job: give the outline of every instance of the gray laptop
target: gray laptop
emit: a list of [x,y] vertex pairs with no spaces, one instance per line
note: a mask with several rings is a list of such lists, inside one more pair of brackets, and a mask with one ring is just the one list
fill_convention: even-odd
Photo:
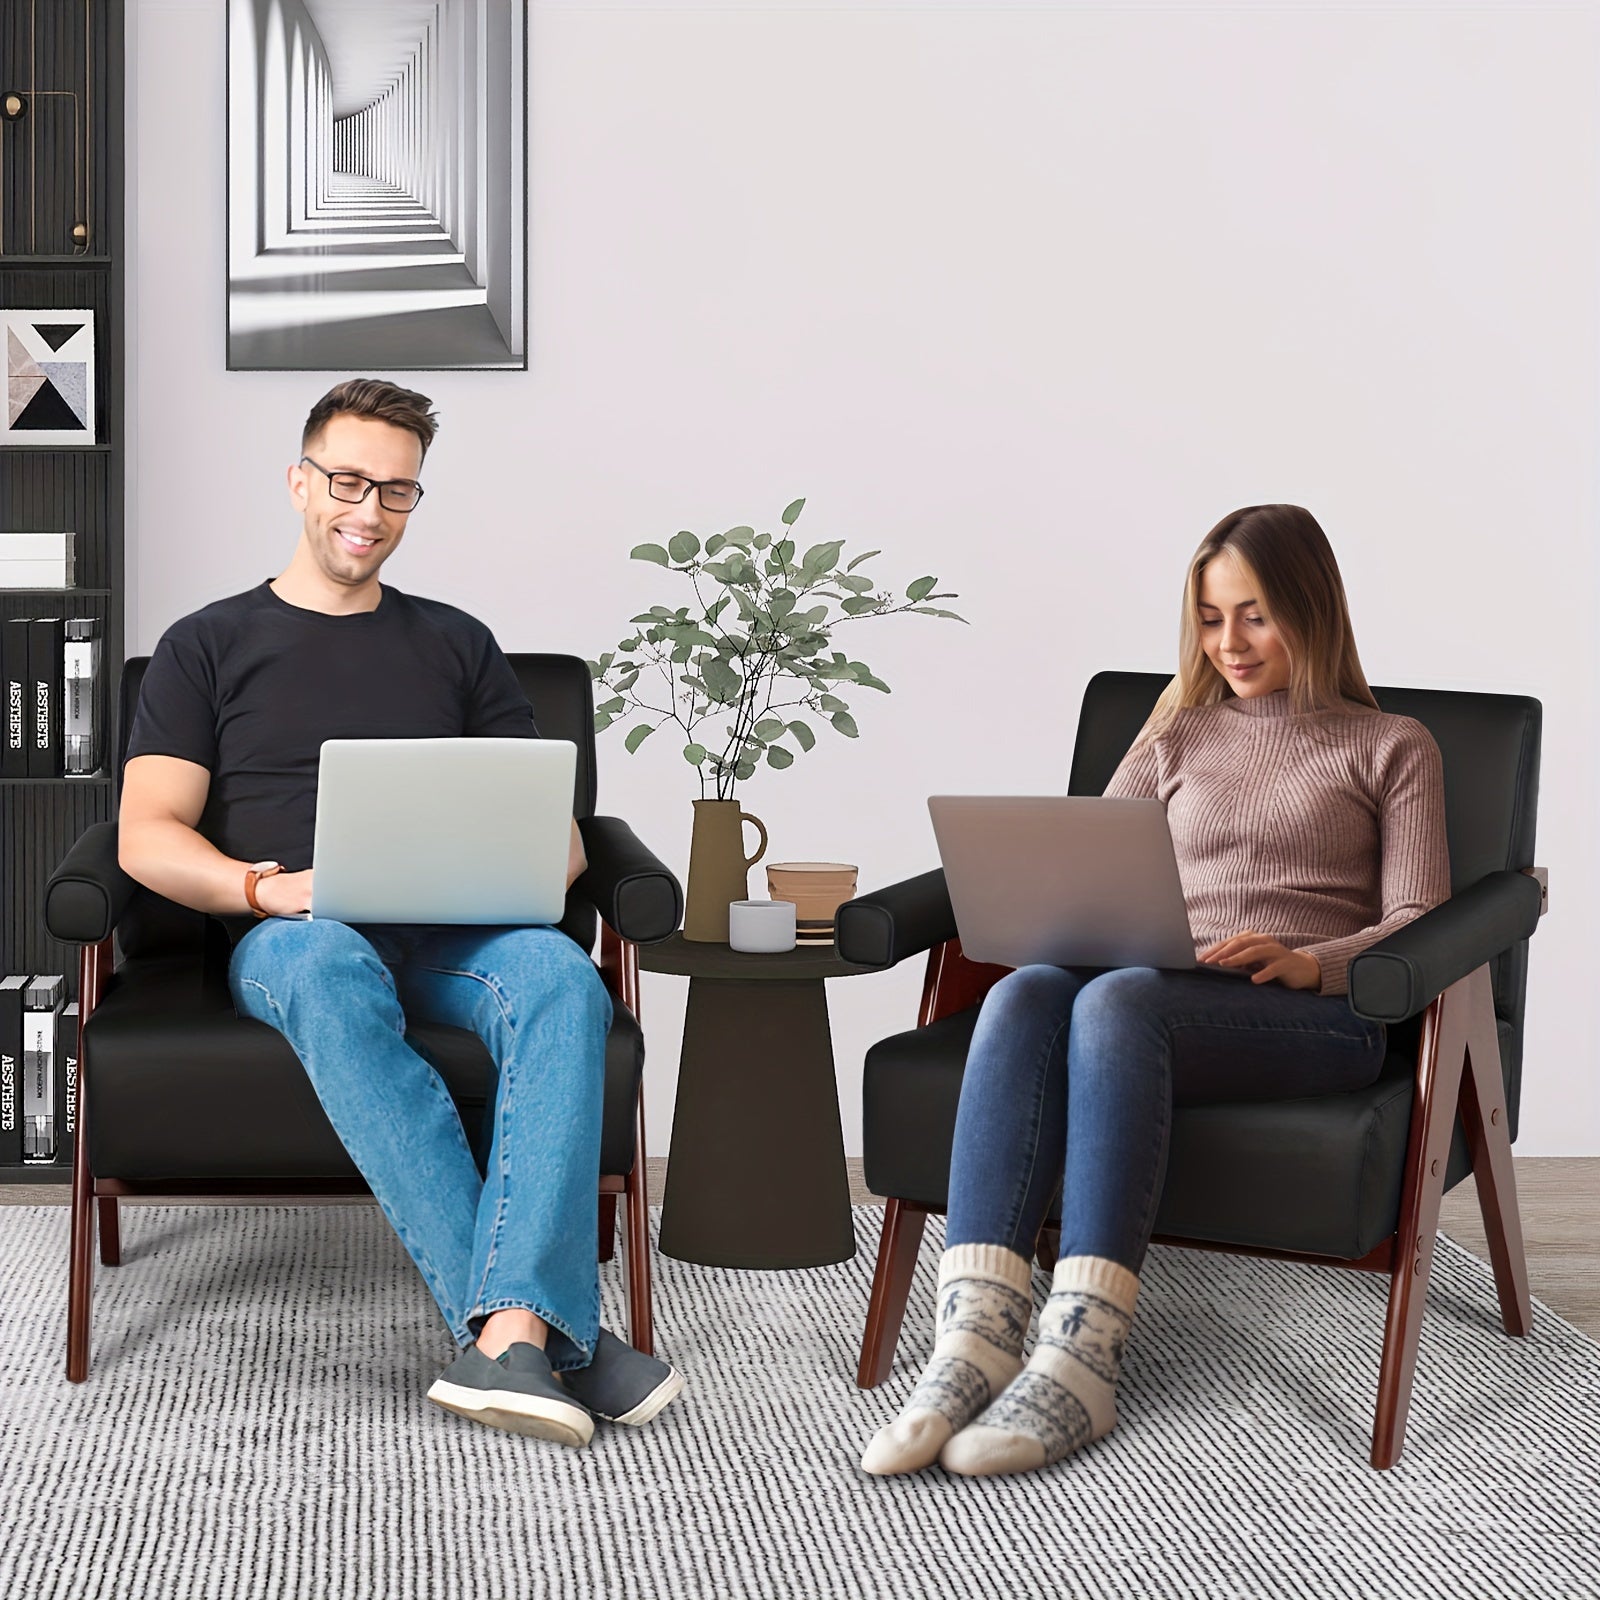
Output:
[[934,796],[928,803],[964,954],[976,961],[1016,967],[1032,964],[1109,967],[1140,966],[1247,973],[1247,969],[1215,968],[1197,963],[1164,805],[1158,800],[1096,797],[996,797]]
[[577,751],[571,741],[515,738],[434,738],[430,739],[334,739],[321,745],[313,862],[312,917],[352,923],[546,924],[559,922],[564,910]]

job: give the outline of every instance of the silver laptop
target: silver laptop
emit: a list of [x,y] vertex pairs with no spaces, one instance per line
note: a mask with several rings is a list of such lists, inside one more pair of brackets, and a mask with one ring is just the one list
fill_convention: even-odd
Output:
[[576,749],[571,741],[515,738],[430,738],[422,739],[333,739],[322,743],[314,840],[312,917],[354,923],[550,924],[563,916],[573,807]]
[[1197,963],[1164,805],[1159,800],[1097,797],[993,797],[933,796],[928,803],[964,954],[975,961],[1018,967],[1031,964],[1109,967],[1137,966],[1246,972]]

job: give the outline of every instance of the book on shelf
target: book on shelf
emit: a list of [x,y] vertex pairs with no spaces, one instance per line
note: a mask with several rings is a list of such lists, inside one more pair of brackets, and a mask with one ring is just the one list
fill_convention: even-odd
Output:
[[91,618],[9,618],[0,629],[0,691],[5,719],[0,727],[0,778],[51,778],[88,775],[99,771],[104,741],[105,711],[101,685],[102,649],[98,622]]
[[22,778],[28,775],[27,696],[29,618],[8,618],[0,626],[0,690],[4,697],[4,721],[0,743],[0,778]]
[[79,618],[66,621],[64,653],[63,737],[64,771],[67,775],[89,774],[99,767],[99,734],[104,721],[98,701],[100,674],[100,644],[93,619]]
[[24,992],[30,980],[25,974],[0,978],[0,1166],[20,1164],[22,1151],[21,1118],[23,1011]]
[[28,692],[25,707],[28,735],[28,778],[61,777],[64,773],[64,752],[62,742],[63,665],[65,642],[65,619],[58,617],[30,618],[28,633]]
[[56,1038],[56,1055],[57,1067],[56,1100],[58,1119],[55,1158],[58,1165],[72,1159],[77,1132],[79,1103],[79,1003],[74,1001],[66,1005],[58,1015]]
[[64,996],[64,976],[36,976],[24,991],[22,1057],[23,1082],[21,1099],[22,1157],[23,1164],[49,1164],[55,1161],[59,1128],[56,1099],[57,1075],[57,1029]]
[[58,589],[72,588],[75,583],[75,534],[71,532],[23,533],[0,531],[0,590],[35,588]]

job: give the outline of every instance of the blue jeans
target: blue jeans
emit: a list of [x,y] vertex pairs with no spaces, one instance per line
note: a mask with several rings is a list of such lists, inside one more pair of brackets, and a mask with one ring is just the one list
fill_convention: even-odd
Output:
[[[567,935],[550,927],[348,925],[335,921],[271,919],[250,930],[233,951],[229,976],[236,1011],[275,1027],[293,1045],[332,1124],[426,1282],[458,1344],[469,1345],[489,1314],[509,1307],[531,1311],[550,1325],[549,1355],[556,1370],[587,1365],[598,1334],[598,1173],[606,1037],[613,1014],[609,995],[590,957]],[[492,1138],[482,1176],[454,1104],[435,1067],[404,1039],[407,1014],[477,1032],[499,1069],[491,1106]]]
[[969,1050],[957,1114],[948,1205],[947,1244],[994,1243],[1030,1257],[1052,1197],[1062,1187],[1060,1256],[1096,1255],[1138,1272],[1148,1245],[1165,1175],[1173,1104],[1296,1098],[1355,1090],[1376,1080],[1386,1051],[1385,1027],[1354,1015],[1345,999],[1208,970],[1058,968],[1031,965],[1007,975],[985,997]]

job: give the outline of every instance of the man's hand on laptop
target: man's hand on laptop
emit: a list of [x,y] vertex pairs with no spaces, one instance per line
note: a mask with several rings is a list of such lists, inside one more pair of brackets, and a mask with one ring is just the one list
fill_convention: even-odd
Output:
[[278,872],[259,879],[256,888],[256,897],[263,910],[274,917],[300,917],[311,910],[313,870],[308,869],[297,873]]
[[1214,944],[1201,952],[1197,959],[1201,962],[1225,967],[1250,969],[1251,981],[1258,984],[1275,980],[1292,989],[1315,989],[1321,985],[1321,968],[1316,958],[1305,951],[1291,951],[1279,941],[1252,931],[1245,931]]

